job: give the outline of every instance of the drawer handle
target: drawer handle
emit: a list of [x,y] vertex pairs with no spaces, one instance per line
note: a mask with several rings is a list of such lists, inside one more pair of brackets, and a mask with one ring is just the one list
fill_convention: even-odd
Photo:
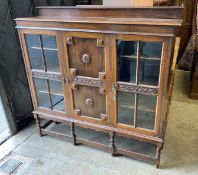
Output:
[[91,98],[87,98],[85,102],[87,106],[91,106],[89,107],[93,106],[94,102]]
[[82,59],[81,57],[82,61],[86,64],[89,64],[91,61],[91,59],[89,55],[87,54],[82,55]]

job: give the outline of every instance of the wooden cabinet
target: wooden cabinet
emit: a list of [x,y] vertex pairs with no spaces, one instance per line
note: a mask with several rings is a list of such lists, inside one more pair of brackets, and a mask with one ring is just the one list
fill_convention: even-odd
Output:
[[[166,8],[111,8],[107,10],[105,7],[80,7],[76,8],[68,7],[43,7],[39,9],[41,17],[17,19],[17,27],[19,32],[23,54],[34,106],[34,115],[37,122],[38,129],[41,136],[46,134],[63,138],[67,137],[71,139],[75,145],[84,144],[104,149],[112,153],[112,155],[122,154],[150,162],[154,162],[158,168],[160,159],[160,152],[164,143],[164,137],[166,125],[169,101],[172,86],[171,71],[171,66],[174,62],[173,57],[177,55],[174,46],[180,44],[176,42],[178,27],[182,25],[182,18],[183,8],[178,7]],[[57,127],[64,125],[67,129],[59,129],[55,131],[49,130],[48,127],[54,121]],[[49,121],[41,126],[40,121],[40,117]],[[64,16],[64,18],[58,18],[58,16]]]

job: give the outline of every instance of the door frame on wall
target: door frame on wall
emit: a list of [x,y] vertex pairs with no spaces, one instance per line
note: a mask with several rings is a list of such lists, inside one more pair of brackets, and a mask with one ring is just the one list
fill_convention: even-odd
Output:
[[1,76],[0,77],[0,105],[3,105],[1,106],[0,107],[4,107],[3,108],[2,112],[5,114],[1,115],[0,113],[1,117],[5,117],[4,121],[5,121],[6,124],[7,122],[7,129],[1,134],[0,132],[0,144],[4,142],[6,140],[11,136],[15,134],[16,132],[17,134],[17,126],[15,121],[14,118],[9,102],[6,94],[5,88],[3,84],[3,82]]

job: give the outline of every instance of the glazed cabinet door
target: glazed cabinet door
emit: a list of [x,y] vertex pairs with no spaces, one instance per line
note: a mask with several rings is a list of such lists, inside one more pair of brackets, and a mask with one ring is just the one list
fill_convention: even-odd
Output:
[[89,33],[70,32],[64,34],[66,60],[68,69],[69,83],[71,95],[71,102],[72,116],[77,119],[96,123],[100,123],[104,124],[108,123],[108,109],[109,101],[108,78],[108,71],[107,67],[108,63],[107,55],[108,51],[108,42],[105,35],[99,34]]
[[25,64],[29,82],[35,110],[48,112],[49,113],[61,113],[66,114],[66,105],[64,96],[66,91],[64,87],[65,85],[62,79],[63,73],[61,67],[61,55],[59,51],[60,46],[58,45],[57,38],[57,33],[49,31],[49,32],[40,31],[20,30],[21,43],[23,48],[23,52],[25,61]]
[[164,70],[168,69],[168,58],[167,51],[168,43],[166,38],[143,36],[130,36],[120,35],[115,37],[115,39],[113,42],[113,51],[115,56],[114,61],[114,77],[112,89],[113,95],[113,102],[114,108],[113,112],[114,120],[114,125],[118,128],[125,129],[150,135],[157,135],[159,131],[159,126],[162,109],[161,107],[163,98],[163,86],[165,79],[165,74]]

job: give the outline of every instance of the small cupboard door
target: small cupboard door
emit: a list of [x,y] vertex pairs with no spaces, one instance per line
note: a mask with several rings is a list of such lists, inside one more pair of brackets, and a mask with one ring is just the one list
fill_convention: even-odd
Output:
[[113,112],[114,120],[114,124],[116,127],[133,131],[151,135],[156,135],[158,131],[158,124],[160,121],[160,115],[159,107],[162,101],[162,97],[163,83],[160,82],[164,80],[164,74],[162,74],[162,70],[166,70],[168,58],[164,51],[167,46],[167,40],[159,37],[139,36],[132,36],[118,35],[113,42],[113,48],[112,50],[115,54],[114,63],[114,67],[113,74],[114,72],[112,89],[113,95],[113,100],[112,100],[114,108]]
[[20,33],[22,43],[26,69],[29,76],[28,77],[34,105],[37,110],[43,111],[47,111],[53,113],[61,113],[66,114],[66,105],[64,96],[66,92],[62,78],[63,73],[60,65],[61,61],[61,56],[59,52],[59,48],[57,40],[57,36],[55,32],[32,31],[26,30],[21,30]]
[[108,118],[109,114],[108,109],[109,101],[108,78],[109,73],[107,68],[108,62],[108,42],[105,35],[99,34],[89,33],[70,32],[64,34],[65,50],[66,60],[69,72],[68,71],[69,79],[69,84],[71,95],[71,102],[72,116],[81,120],[88,121],[96,123],[102,123],[104,124],[108,122]]

